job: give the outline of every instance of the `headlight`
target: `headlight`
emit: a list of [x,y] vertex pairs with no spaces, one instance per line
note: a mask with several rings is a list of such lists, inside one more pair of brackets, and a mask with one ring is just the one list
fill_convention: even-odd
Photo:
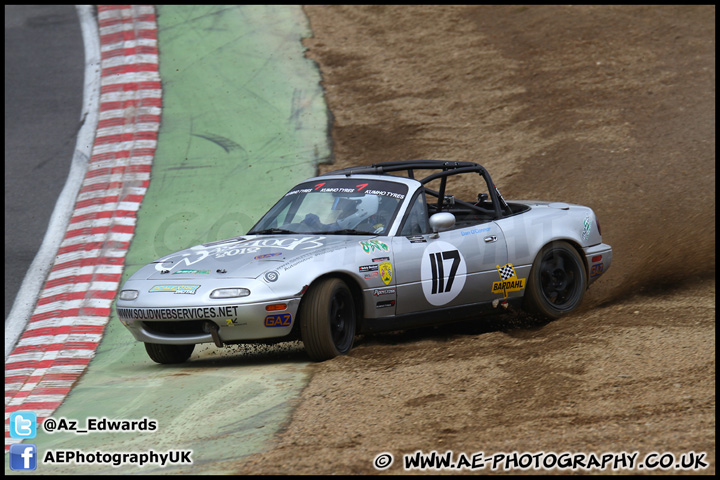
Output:
[[139,293],[139,291],[135,290],[122,290],[120,293],[119,298],[120,300],[129,301],[134,300],[138,297]]
[[210,297],[215,299],[240,297],[249,296],[251,292],[245,288],[220,288],[222,289],[217,289],[211,292]]

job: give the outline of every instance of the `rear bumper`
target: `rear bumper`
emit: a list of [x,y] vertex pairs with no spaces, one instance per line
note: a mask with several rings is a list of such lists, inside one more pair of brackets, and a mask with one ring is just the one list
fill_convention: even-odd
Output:
[[612,249],[609,245],[603,244],[598,244],[584,249],[587,268],[588,266],[588,285],[590,285],[606,272],[610,268],[612,261]]

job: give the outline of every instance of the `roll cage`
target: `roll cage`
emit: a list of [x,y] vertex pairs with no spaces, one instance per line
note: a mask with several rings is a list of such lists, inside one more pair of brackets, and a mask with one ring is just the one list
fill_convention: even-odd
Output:
[[[497,219],[514,214],[511,209],[495,186],[488,172],[482,165],[471,162],[445,161],[441,160],[413,160],[411,161],[404,161],[384,162],[362,167],[351,167],[327,173],[322,176],[337,175],[344,175],[348,177],[361,174],[384,175],[399,172],[406,172],[407,178],[418,180],[423,186],[426,193],[438,199],[434,209],[435,213],[440,212],[454,204],[458,204],[484,214],[491,214]],[[445,195],[447,179],[449,176],[477,172],[486,182],[490,199],[494,210],[487,209],[471,203],[455,199],[454,197]],[[441,180],[439,192],[429,189],[425,185],[437,179]],[[414,173],[418,170],[436,170],[436,172],[421,178],[416,178]]]

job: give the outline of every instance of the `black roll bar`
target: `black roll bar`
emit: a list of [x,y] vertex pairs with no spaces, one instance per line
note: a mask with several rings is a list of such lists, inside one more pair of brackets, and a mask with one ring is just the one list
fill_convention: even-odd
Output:
[[[452,161],[423,159],[419,160],[383,162],[363,167],[352,167],[331,172],[322,176],[337,175],[344,175],[348,176],[363,174],[381,175],[405,171],[408,178],[417,180],[424,185],[439,178],[441,179],[440,192],[431,192],[438,195],[437,209],[441,212],[444,200],[447,178],[451,175],[476,172],[486,181],[489,195],[494,206],[496,218],[502,218],[504,208],[510,213],[510,208],[504,200],[498,193],[488,171],[482,165],[472,162]],[[442,170],[419,179],[415,179],[415,170]]]

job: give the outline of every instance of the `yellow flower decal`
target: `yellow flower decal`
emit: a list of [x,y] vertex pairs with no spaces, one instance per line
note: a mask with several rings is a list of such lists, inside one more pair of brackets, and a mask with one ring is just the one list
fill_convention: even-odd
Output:
[[386,285],[389,285],[392,279],[393,275],[393,271],[392,266],[390,262],[384,262],[379,264],[379,268],[380,276],[383,281]]

